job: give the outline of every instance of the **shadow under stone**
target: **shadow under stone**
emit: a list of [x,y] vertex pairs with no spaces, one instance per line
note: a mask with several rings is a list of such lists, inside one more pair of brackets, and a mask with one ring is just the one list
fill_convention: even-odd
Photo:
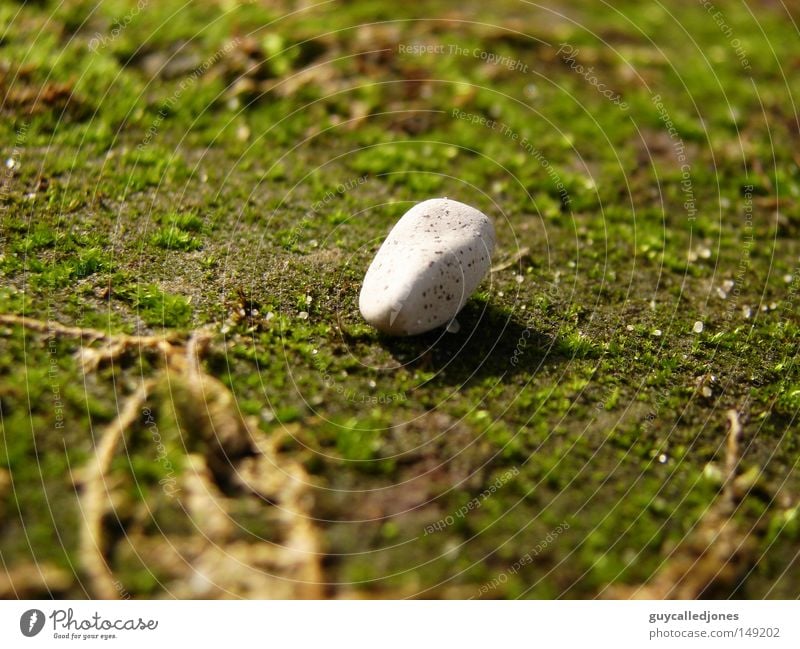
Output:
[[533,374],[543,366],[569,359],[556,339],[535,330],[532,317],[525,321],[516,313],[506,311],[494,305],[472,299],[456,317],[460,329],[453,334],[442,327],[420,335],[400,338],[381,335],[380,342],[399,363],[436,373],[428,383],[446,385],[463,385],[490,377],[502,378],[520,373]]

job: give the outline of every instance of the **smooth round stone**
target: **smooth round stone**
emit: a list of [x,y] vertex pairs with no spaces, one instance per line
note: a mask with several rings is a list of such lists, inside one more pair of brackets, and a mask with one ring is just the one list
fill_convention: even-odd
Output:
[[420,334],[452,322],[490,269],[495,240],[494,228],[489,218],[478,210],[465,204],[445,198],[426,200],[416,205],[403,215],[391,231],[375,256],[365,276],[359,299],[359,307],[364,319],[384,333],[401,336]]

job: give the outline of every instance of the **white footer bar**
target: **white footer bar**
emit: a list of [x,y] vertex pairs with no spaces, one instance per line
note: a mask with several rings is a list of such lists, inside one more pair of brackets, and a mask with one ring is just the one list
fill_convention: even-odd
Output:
[[622,602],[610,601],[321,601],[303,602],[281,601],[126,601],[122,602],[50,601],[0,601],[0,646],[7,647],[167,647],[172,643],[201,642],[200,646],[231,647],[230,643],[248,643],[237,646],[407,649],[411,647],[456,647],[460,649],[512,646],[538,648],[550,643],[569,646],[610,647],[734,646],[751,647],[800,647],[800,603],[793,601]]

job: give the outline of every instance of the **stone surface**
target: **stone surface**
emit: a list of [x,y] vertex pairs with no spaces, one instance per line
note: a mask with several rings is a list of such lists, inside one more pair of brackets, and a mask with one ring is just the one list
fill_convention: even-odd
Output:
[[447,198],[427,200],[412,207],[395,225],[378,251],[365,276],[359,300],[359,308],[366,321],[386,334],[403,336],[419,334],[452,322],[490,269],[495,237],[494,227],[488,217],[473,207]]

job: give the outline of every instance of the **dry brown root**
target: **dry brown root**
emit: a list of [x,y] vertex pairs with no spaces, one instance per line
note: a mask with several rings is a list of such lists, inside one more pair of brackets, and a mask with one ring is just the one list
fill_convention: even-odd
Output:
[[[250,431],[239,410],[234,396],[222,382],[204,372],[199,363],[200,356],[207,350],[210,339],[206,332],[196,332],[191,335],[182,361],[177,357],[171,366],[177,369],[185,382],[193,402],[194,415],[199,416],[199,421],[194,422],[196,426],[203,434],[205,440],[211,450],[212,469],[215,473],[224,472],[233,461],[250,452],[254,443]],[[184,413],[188,419],[191,413]]]
[[0,599],[33,599],[66,591],[71,585],[73,581],[73,575],[58,567],[45,563],[31,563],[16,566],[8,570],[0,570]]
[[88,575],[90,591],[93,596],[104,599],[117,599],[119,595],[116,581],[106,560],[106,551],[103,530],[103,518],[109,510],[110,491],[106,481],[112,460],[125,433],[137,420],[146,401],[148,392],[154,387],[154,381],[148,381],[139,387],[127,400],[116,418],[101,432],[93,459],[82,473],[83,491],[81,498],[82,520],[80,543],[80,553],[81,565]]
[[615,586],[608,589],[606,597],[620,599],[694,599],[710,595],[715,588],[734,585],[737,578],[749,564],[753,548],[753,542],[748,531],[742,530],[732,517],[742,490],[736,476],[740,462],[739,444],[742,432],[738,412],[730,409],[727,413],[728,430],[726,444],[725,477],[720,495],[698,522],[693,532],[678,545],[660,570],[645,584],[630,586]]
[[[279,542],[238,538],[237,529],[229,512],[235,504],[233,499],[223,496],[216,486],[202,456],[191,456],[183,486],[187,512],[200,533],[193,539],[172,539],[186,565],[186,569],[178,571],[169,587],[170,595],[180,598],[318,598],[322,596],[319,545],[316,533],[305,512],[300,517],[295,510],[279,517],[278,524],[285,529]],[[297,501],[290,497],[281,506],[288,508],[300,506]],[[270,486],[270,497],[275,498],[281,495]]]
[[[49,335],[80,340],[86,343],[77,353],[84,371],[94,371],[101,363],[115,359],[132,350],[145,351],[160,351],[165,354],[170,354],[171,342],[180,340],[180,336],[176,334],[157,336],[144,336],[121,334],[111,334],[92,328],[71,327],[52,320],[45,321],[9,314],[0,314],[0,324],[19,326],[26,330]],[[105,345],[98,349],[90,346],[94,342],[101,342]]]
[[[191,333],[185,342],[178,336],[145,336],[111,335],[98,330],[73,327],[18,316],[0,315],[0,324],[20,326],[28,330],[81,340],[79,358],[86,373],[131,351],[153,353],[162,359],[165,366],[129,396],[115,419],[101,431],[93,459],[80,472],[82,523],[79,553],[81,566],[87,575],[91,595],[112,600],[129,593],[115,577],[109,557],[125,551],[125,543],[112,548],[104,530],[104,518],[129,496],[110,473],[112,461],[126,432],[137,425],[149,395],[160,382],[166,382],[182,430],[205,443],[206,453],[189,455],[180,500],[172,503],[174,515],[189,514],[195,534],[154,538],[143,532],[152,513],[149,506],[141,510],[136,529],[126,530],[127,546],[140,562],[143,557],[158,564],[161,572],[170,575],[169,594],[180,597],[318,598],[322,596],[320,543],[312,521],[307,476],[301,465],[282,457],[252,422],[243,419],[233,395],[223,383],[203,370],[200,360],[209,348],[211,333],[200,330]],[[250,499],[275,521],[277,540],[272,542],[238,538],[231,513],[241,498]],[[216,484],[223,482],[236,492],[234,497],[225,497]]]
[[318,598],[323,596],[322,587],[321,544],[312,516],[313,503],[310,494],[308,475],[300,464],[280,457],[271,444],[261,444],[256,455],[245,459],[239,466],[237,473],[237,482],[261,498],[277,504],[279,508],[279,520],[285,532],[278,561],[294,581],[295,597]]
[[736,410],[729,410],[727,414],[728,426],[728,432],[726,444],[726,453],[725,476],[722,495],[719,505],[722,510],[729,515],[735,510],[737,500],[736,479],[739,464],[741,460],[739,447],[742,431],[738,413]]

